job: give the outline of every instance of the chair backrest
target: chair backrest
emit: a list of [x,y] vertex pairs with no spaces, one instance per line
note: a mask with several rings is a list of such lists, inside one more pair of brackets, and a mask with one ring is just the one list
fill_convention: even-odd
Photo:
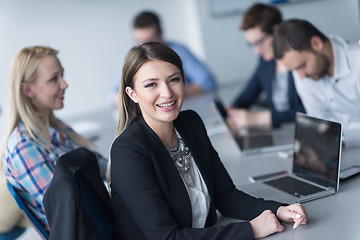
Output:
[[112,239],[112,214],[106,206],[107,203],[97,194],[93,186],[87,181],[86,177],[80,173],[75,175],[75,179],[77,186],[79,189],[80,195],[84,208],[94,224],[102,240],[103,239]]
[[20,191],[8,182],[7,183],[7,187],[9,191],[15,200],[16,203],[19,208],[27,220],[34,228],[41,237],[43,239],[49,239],[49,233],[44,227],[35,215],[26,205],[24,199],[20,196],[19,192]]
[[79,148],[62,155],[57,161],[54,176],[52,181],[44,196],[43,202],[48,222],[50,226],[50,239],[112,239],[112,232],[114,219],[111,206],[110,194],[108,193],[101,177],[96,155],[85,148]]
[[2,240],[17,239],[19,237],[25,232],[26,228],[20,227],[14,227],[13,229],[7,232],[0,233],[0,240]]

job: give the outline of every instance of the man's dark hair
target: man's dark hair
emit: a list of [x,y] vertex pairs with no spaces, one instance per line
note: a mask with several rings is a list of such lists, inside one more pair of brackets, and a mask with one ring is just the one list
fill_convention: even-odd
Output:
[[135,17],[133,25],[134,29],[138,29],[145,28],[152,26],[155,26],[159,34],[160,33],[162,32],[161,27],[160,20],[158,16],[153,12],[149,11],[145,11],[140,13]]
[[273,34],[274,28],[274,26],[282,22],[282,16],[280,11],[275,7],[268,5],[260,3],[257,3],[247,10],[243,18],[241,26],[240,25],[241,30],[245,31],[256,27],[260,27],[261,30],[267,34]]
[[328,41],[328,38],[321,32],[310,23],[305,20],[295,19],[291,19],[281,23],[277,28],[274,33],[273,47],[274,49],[274,59],[282,59],[285,53],[286,52],[292,49],[298,51],[313,51],[311,44],[311,39],[313,36],[317,36],[324,42]]

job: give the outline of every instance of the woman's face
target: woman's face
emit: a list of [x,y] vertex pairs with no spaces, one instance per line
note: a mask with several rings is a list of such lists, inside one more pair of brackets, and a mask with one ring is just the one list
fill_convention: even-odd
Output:
[[37,79],[32,83],[22,83],[22,90],[25,96],[29,97],[32,103],[37,109],[41,113],[47,116],[54,110],[63,108],[64,94],[65,90],[68,86],[63,78],[63,74],[64,70],[62,67],[60,62],[56,56],[50,55],[42,58],[39,63],[36,74],[37,74]]
[[250,44],[255,52],[261,55],[263,59],[267,61],[272,60],[274,56],[272,43],[273,45],[273,36],[268,34],[267,34],[260,29],[260,27],[256,27],[246,30],[244,33],[246,41]]
[[153,128],[162,124],[171,122],[176,119],[181,110],[184,94],[184,81],[179,70],[175,65],[162,61],[148,61],[141,66],[133,78],[134,84],[134,90],[127,86],[126,92],[133,101],[139,105],[142,115],[149,126]]

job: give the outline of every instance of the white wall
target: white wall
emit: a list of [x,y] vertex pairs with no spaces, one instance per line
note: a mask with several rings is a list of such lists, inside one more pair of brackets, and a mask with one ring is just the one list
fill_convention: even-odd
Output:
[[10,63],[17,51],[26,46],[33,45],[46,45],[60,50],[59,57],[65,70],[65,78],[69,85],[65,98],[65,108],[56,113],[61,117],[65,117],[93,111],[99,109],[108,107],[108,97],[111,85],[114,79],[122,54],[131,47],[134,43],[131,33],[131,26],[134,15],[144,9],[150,9],[158,12],[162,20],[165,37],[178,40],[189,46],[198,56],[205,57],[203,52],[196,6],[192,0],[179,1],[175,0],[123,0],[54,0],[50,1],[42,0],[2,0],[0,5],[0,105],[4,111],[0,116],[0,138],[4,127],[5,89]]
[[[197,0],[200,11],[199,13],[202,32],[202,36],[204,40],[204,46],[208,64],[213,70],[218,77],[220,82],[223,84],[236,81],[243,82],[253,73],[257,60],[257,56],[252,52],[252,49],[247,46],[242,33],[239,28],[243,15],[239,13],[221,17],[214,17],[208,4],[209,0]],[[282,11],[284,19],[293,18],[302,18],[311,22],[323,32],[326,34],[332,33],[337,34],[353,41],[357,41],[360,36],[359,11],[358,0],[313,0],[300,3],[292,3],[279,5],[280,10]]]
[[[246,81],[256,65],[256,58],[251,49],[246,46],[242,33],[238,29],[242,15],[238,14],[221,17],[213,17],[208,6],[209,0],[68,0],[1,0],[0,6],[0,105],[3,111],[0,117],[0,137],[2,136],[4,125],[5,90],[10,62],[17,51],[23,47],[38,44],[47,45],[60,50],[59,57],[65,69],[65,78],[70,84],[65,96],[65,108],[57,113],[61,118],[91,112],[108,106],[108,93],[117,70],[120,57],[133,43],[131,32],[131,24],[134,15],[144,9],[156,10],[161,17],[166,38],[182,42],[186,45],[208,64],[215,74],[220,85],[236,81]],[[358,0],[318,0],[304,3],[281,5],[280,7],[286,18],[299,17],[308,19],[326,33],[335,33],[343,36],[351,40],[357,40],[360,35]]]

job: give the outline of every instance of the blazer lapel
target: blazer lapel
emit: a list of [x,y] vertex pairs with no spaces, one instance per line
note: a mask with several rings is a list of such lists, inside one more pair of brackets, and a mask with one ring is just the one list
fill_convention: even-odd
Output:
[[213,192],[212,186],[214,185],[210,183],[210,179],[207,177],[212,175],[212,174],[208,172],[211,168],[210,169],[207,165],[209,164],[210,159],[209,159],[211,156],[207,154],[204,150],[205,148],[206,150],[209,148],[204,146],[204,143],[199,142],[199,140],[194,134],[192,131],[193,128],[186,127],[181,123],[177,123],[179,122],[175,121],[174,124],[177,130],[181,136],[185,144],[190,150],[195,161],[207,186],[209,194]]
[[214,197],[214,184],[209,176],[213,176],[212,169],[209,165],[211,161],[212,154],[211,150],[208,145],[207,135],[203,134],[200,139],[198,134],[194,135],[194,128],[197,133],[201,133],[200,129],[195,128],[198,126],[192,127],[185,126],[190,123],[187,121],[175,121],[174,125],[179,133],[183,139],[185,144],[189,148],[203,178],[206,184],[210,198],[210,207],[209,212],[206,223],[205,222],[205,227],[214,225],[217,220],[216,209],[213,201]]
[[142,118],[140,121],[148,135],[151,135],[151,147],[156,153],[158,163],[157,167],[162,170],[160,175],[164,176],[163,177],[163,181],[160,180],[159,183],[163,190],[168,193],[163,195],[168,198],[168,204],[172,206],[171,209],[177,211],[176,216],[180,216],[181,219],[177,220],[181,221],[183,226],[186,225],[189,227],[192,227],[192,215],[191,204],[186,188],[178,171],[173,161],[165,147],[159,138],[156,134],[147,124]]

